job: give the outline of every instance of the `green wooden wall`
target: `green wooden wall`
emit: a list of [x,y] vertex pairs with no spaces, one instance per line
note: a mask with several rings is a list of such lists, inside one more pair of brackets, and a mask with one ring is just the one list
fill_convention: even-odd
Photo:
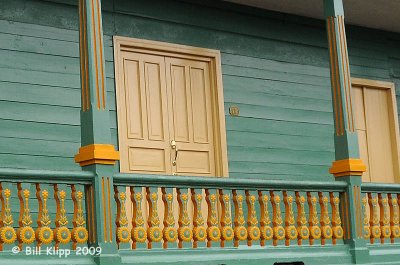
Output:
[[[230,176],[256,178],[332,179],[327,170],[334,158],[332,109],[331,104],[328,54],[324,22],[315,20],[239,6],[216,1],[114,0],[103,0],[103,24],[105,36],[106,77],[113,141],[117,144],[117,134],[112,39],[113,35],[141,38],[216,49],[222,52],[222,64]],[[80,145],[80,95],[77,0],[0,0],[0,167],[64,170],[81,170],[72,160]],[[347,26],[351,72],[354,77],[393,81],[400,92],[400,34]],[[228,108],[234,104],[240,107],[240,117],[229,117]]]

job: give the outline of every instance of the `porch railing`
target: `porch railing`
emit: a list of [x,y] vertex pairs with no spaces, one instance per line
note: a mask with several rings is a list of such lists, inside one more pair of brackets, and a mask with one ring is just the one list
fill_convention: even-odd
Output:
[[354,198],[360,200],[362,204],[361,214],[362,218],[360,218],[358,227],[363,236],[371,245],[389,244],[400,243],[399,211],[400,199],[400,184],[389,184],[365,183],[361,185],[362,198]]
[[[110,242],[116,246],[116,255],[125,255],[143,250],[147,253],[152,250],[179,249],[258,249],[262,248],[279,249],[284,246],[296,247],[303,246],[344,250],[351,238],[352,229],[347,207],[348,200],[356,200],[355,205],[361,205],[360,209],[356,210],[356,231],[368,242],[367,247],[371,249],[396,246],[400,244],[399,219],[400,185],[367,183],[361,185],[360,197],[348,198],[348,183],[343,181],[329,182],[317,182],[244,179],[124,174],[114,174],[113,179],[115,200],[110,202],[110,207],[114,210],[112,215],[113,237]],[[81,246],[96,246],[95,226],[102,225],[101,220],[96,220],[93,184],[95,176],[89,172],[68,172],[0,169],[0,197],[1,207],[0,230],[0,255],[3,256],[16,247],[22,250],[27,248],[53,246],[54,248],[75,250]]]
[[90,184],[94,174],[87,172],[71,172],[3,169],[0,172],[0,195],[1,207],[0,230],[0,250],[9,251],[16,246],[21,250],[28,246],[36,248],[43,246],[52,246],[56,248],[73,249],[80,245],[86,245],[88,234],[86,219],[87,208],[85,202],[88,195],[86,187]]
[[[118,174],[114,176],[115,196],[117,204],[117,241],[120,249],[187,248],[209,247],[222,248],[228,246],[233,247],[246,246],[310,245],[343,244],[343,238],[347,231],[343,230],[339,196],[346,189],[346,184],[341,182],[315,182],[217,178],[185,177]],[[133,205],[127,209],[132,213],[127,213],[125,205]]]

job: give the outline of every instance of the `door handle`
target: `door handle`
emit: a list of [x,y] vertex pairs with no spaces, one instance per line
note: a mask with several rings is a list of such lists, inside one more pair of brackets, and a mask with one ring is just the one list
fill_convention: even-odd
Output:
[[175,149],[175,156],[173,162],[172,160],[172,165],[175,166],[177,162],[177,158],[179,149],[177,147],[176,142],[177,141],[173,140],[171,142],[171,147],[174,151]]

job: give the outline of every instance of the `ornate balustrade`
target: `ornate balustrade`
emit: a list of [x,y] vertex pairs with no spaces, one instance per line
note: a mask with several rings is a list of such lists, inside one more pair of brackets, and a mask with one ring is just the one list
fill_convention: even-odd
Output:
[[342,182],[271,181],[244,179],[186,177],[117,174],[114,178],[115,199],[117,206],[117,241],[119,249],[151,249],[212,247],[217,248],[246,246],[250,247],[254,246],[305,245],[330,245],[343,244],[343,237],[350,233],[342,228],[344,207],[339,201],[348,184]]
[[399,211],[400,201],[400,185],[396,184],[363,183],[361,187],[362,194],[362,198],[353,198],[356,199],[361,200],[362,206],[360,217],[358,221],[359,233],[362,233],[364,238],[372,245],[383,244],[389,244],[400,243]]
[[85,198],[88,196],[86,186],[92,182],[93,174],[86,172],[60,172],[25,170],[0,169],[0,194],[1,208],[0,231],[0,250],[5,251],[10,250],[17,245],[22,251],[27,246],[35,247],[50,246],[57,248],[69,248],[76,249],[77,246],[86,244],[88,237],[88,232],[87,228]]

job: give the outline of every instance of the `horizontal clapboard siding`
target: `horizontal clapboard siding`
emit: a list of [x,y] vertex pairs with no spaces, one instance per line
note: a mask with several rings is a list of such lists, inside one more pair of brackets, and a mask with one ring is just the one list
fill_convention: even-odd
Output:
[[[243,9],[233,4],[198,1],[185,2],[179,1],[113,0],[103,0],[104,15],[103,19],[106,68],[106,80],[112,139],[114,144],[118,144],[117,131],[112,36],[116,35],[162,41],[221,50],[230,176],[255,178],[332,179],[327,170],[334,157],[332,109],[331,105],[329,67],[325,28],[324,22],[247,8]],[[80,145],[80,95],[78,21],[76,1],[68,0],[0,0],[0,129],[0,167],[81,170],[73,161],[73,157]],[[354,27],[347,27],[351,73],[356,77],[394,81],[400,92],[400,53],[394,49],[400,42],[398,35]],[[241,111],[238,117],[229,116],[230,105],[237,105]],[[371,33],[381,37],[371,39]]]

